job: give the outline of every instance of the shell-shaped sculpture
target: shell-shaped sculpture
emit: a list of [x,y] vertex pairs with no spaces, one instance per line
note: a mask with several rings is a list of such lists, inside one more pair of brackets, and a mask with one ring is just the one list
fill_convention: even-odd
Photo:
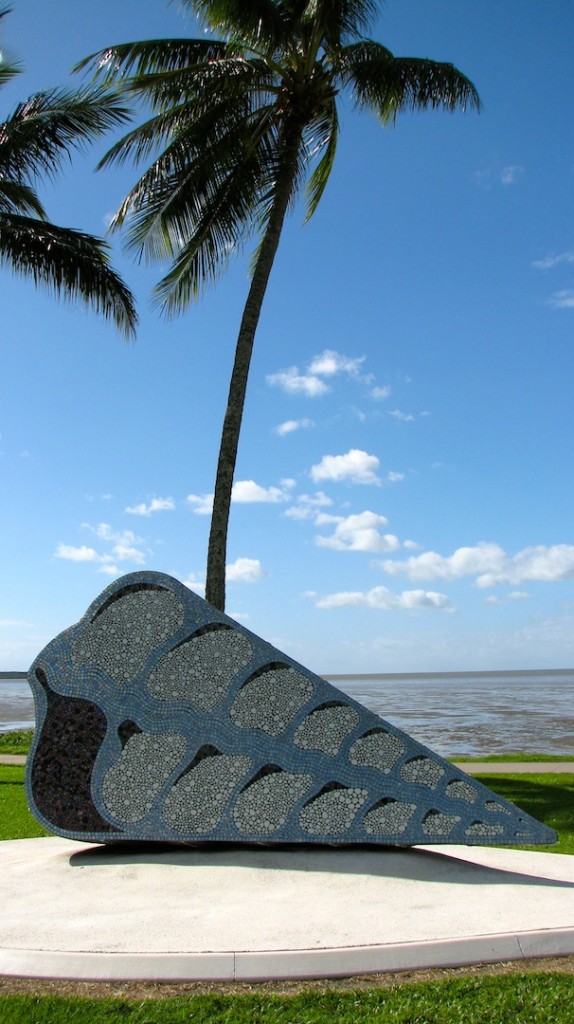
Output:
[[27,769],[27,793],[32,812],[48,830],[69,838],[102,843],[117,841],[369,844],[409,846],[419,844],[548,844],[557,840],[553,832],[214,608],[177,581],[160,573],[140,572],[118,579],[98,597],[81,620],[52,641],[37,658],[28,674],[36,705],[36,731]]

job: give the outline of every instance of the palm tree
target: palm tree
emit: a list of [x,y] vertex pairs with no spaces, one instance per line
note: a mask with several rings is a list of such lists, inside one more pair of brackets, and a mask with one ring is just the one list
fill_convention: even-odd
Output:
[[473,84],[451,65],[422,59],[395,57],[386,47],[364,36],[381,4],[375,0],[179,0],[196,14],[208,34],[205,38],[146,41],[113,46],[86,59],[78,67],[90,67],[108,84],[115,83],[147,104],[149,117],[111,148],[101,164],[152,160],[117,212],[113,226],[128,225],[127,246],[141,257],[172,261],[169,271],[155,287],[155,298],[169,315],[183,311],[224,268],[241,243],[255,233],[258,241],[251,267],[251,281],[238,336],[218,462],[208,554],[206,600],[224,610],[226,548],[232,485],[253,343],[285,216],[306,181],[308,220],[320,201],[334,162],[338,135],[338,97],[349,91],[357,108],[371,110],[384,125],[392,124],[400,111],[441,107],[450,111],[480,106]]
[[[69,152],[126,120],[129,112],[106,90],[100,88],[73,92],[58,90],[44,91],[19,104],[5,122],[0,124],[0,263],[70,299],[80,298],[105,316],[113,319],[126,336],[134,335],[137,319],[131,292],[110,265],[108,243],[84,232],[55,225],[49,221],[35,187],[39,177],[54,177]],[[0,88],[20,73],[20,67],[0,54]],[[9,12],[5,9],[0,12],[0,20]]]

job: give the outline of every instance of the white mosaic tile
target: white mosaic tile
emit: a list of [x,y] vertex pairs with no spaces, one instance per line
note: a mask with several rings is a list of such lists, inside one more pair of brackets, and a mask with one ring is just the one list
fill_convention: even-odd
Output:
[[496,813],[501,813],[510,816],[511,812],[509,808],[497,802],[487,800],[485,803],[485,807],[488,811]]
[[478,794],[476,787],[464,780],[457,779],[449,783],[446,788],[446,795],[451,798],[457,799],[461,799],[468,803],[472,804],[476,801]]
[[405,751],[405,746],[396,736],[383,730],[376,730],[358,739],[352,746],[349,753],[349,760],[351,764],[355,765],[375,768],[385,774],[389,773],[396,762]]
[[294,743],[299,747],[305,750],[318,750],[333,756],[337,754],[344,739],[357,725],[359,721],[359,714],[354,708],[347,706],[334,706],[319,709],[313,712],[300,724],[293,738]]
[[236,785],[247,773],[253,761],[247,756],[218,754],[204,758],[178,781],[166,798],[162,816],[166,823],[178,831],[205,834],[217,827],[220,821],[229,796]]
[[238,830],[245,835],[254,834],[259,835],[272,834],[284,824],[291,809],[309,788],[312,782],[312,776],[307,774],[296,774],[285,771],[274,771],[264,775],[241,792],[236,801],[233,817]]
[[272,736],[276,736],[285,731],[295,715],[311,698],[314,688],[310,680],[291,667],[280,667],[267,670],[249,680],[238,693],[230,710],[230,717],[236,725],[242,728],[259,729]]
[[475,837],[479,836],[483,838],[493,837],[503,834],[505,830],[503,824],[493,824],[476,821],[465,829],[465,835]]
[[431,837],[442,837],[450,834],[455,826],[461,821],[460,815],[449,815],[432,809],[424,818],[422,827],[425,834]]
[[364,824],[366,833],[377,836],[383,836],[399,835],[405,832],[416,808],[416,804],[397,800],[389,799],[371,810],[365,815]]
[[242,634],[227,628],[211,630],[195,637],[166,654],[150,674],[147,685],[149,693],[155,698],[163,701],[176,700],[190,700],[207,713],[213,711],[225,697],[237,673],[249,663],[252,655],[251,644]]
[[437,784],[445,773],[445,770],[436,762],[426,757],[421,756],[406,762],[402,767],[400,771],[400,776],[405,782],[422,784],[432,789],[436,788]]
[[153,589],[128,591],[100,613],[71,646],[72,659],[75,664],[98,666],[106,672],[118,683],[122,685],[129,683],[143,666],[158,644],[166,640],[182,625],[184,617],[183,608],[178,599],[168,591]]
[[330,790],[320,795],[302,809],[298,818],[302,829],[312,835],[335,835],[343,833],[350,827],[357,813],[368,797],[368,790],[360,788],[349,788],[344,787]]
[[159,735],[143,732],[134,735],[129,739],[119,758],[103,777],[103,801],[109,812],[119,821],[129,823],[141,821],[149,812],[163,785],[186,751],[187,741],[183,735],[176,733],[166,733]]

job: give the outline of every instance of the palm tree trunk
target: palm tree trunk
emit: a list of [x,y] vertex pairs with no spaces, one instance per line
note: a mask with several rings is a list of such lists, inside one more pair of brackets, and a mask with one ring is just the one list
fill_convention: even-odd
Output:
[[254,340],[269,278],[280,240],[281,232],[297,173],[298,155],[301,138],[301,127],[292,126],[290,131],[285,133],[282,161],[274,201],[255,267],[239,330],[218,459],[208,550],[206,582],[206,600],[221,611],[225,611],[225,581],[227,542],[231,497],[243,412]]

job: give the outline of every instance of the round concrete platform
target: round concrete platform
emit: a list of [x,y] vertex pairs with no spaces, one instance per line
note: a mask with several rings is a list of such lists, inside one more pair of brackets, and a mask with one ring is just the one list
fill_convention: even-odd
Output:
[[0,842],[0,975],[91,980],[251,980],[337,976],[435,966],[446,966],[574,953],[574,857],[517,850],[455,846],[407,849],[214,847],[94,846],[57,838]]

